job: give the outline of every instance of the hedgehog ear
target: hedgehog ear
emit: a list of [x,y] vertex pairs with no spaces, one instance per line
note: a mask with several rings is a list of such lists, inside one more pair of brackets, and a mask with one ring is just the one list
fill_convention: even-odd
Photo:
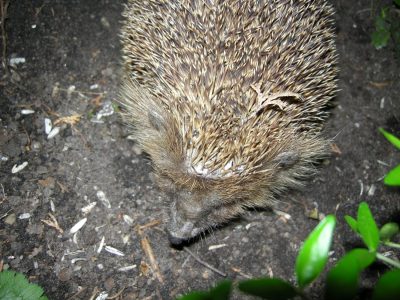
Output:
[[291,167],[297,163],[299,159],[299,157],[298,153],[291,151],[287,151],[289,152],[283,152],[278,155],[277,156],[274,160],[274,162],[278,164],[279,167],[284,168],[286,169]]
[[148,114],[148,119],[150,124],[153,128],[159,132],[164,131],[165,131],[166,127],[166,125],[164,120],[162,116],[156,112],[152,111],[149,111]]

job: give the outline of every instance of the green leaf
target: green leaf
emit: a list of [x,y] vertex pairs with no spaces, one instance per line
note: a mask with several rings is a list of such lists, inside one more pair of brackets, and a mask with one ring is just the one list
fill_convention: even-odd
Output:
[[357,219],[358,229],[359,233],[365,244],[371,252],[376,252],[379,242],[379,231],[371,212],[366,202],[363,202],[359,205]]
[[43,295],[43,289],[37,285],[29,283],[25,276],[19,273],[11,271],[7,270],[0,272],[0,299],[7,299],[12,300],[16,299],[21,300],[47,300],[47,297]]
[[375,17],[375,30],[372,34],[371,39],[372,39],[372,43],[376,49],[380,49],[386,46],[387,46],[388,42],[390,38],[390,24],[387,19],[388,15],[388,9],[389,8],[386,7],[382,8],[379,15]]
[[358,228],[357,221],[352,217],[347,215],[344,217],[346,221],[351,228],[355,233],[358,233]]
[[205,292],[194,291],[179,298],[176,299],[178,300],[210,300],[209,293]]
[[232,283],[230,280],[225,280],[221,282],[217,285],[217,286],[210,290],[209,295],[210,295],[210,299],[215,300],[225,300],[229,299],[231,291]]
[[231,290],[232,282],[228,280],[221,281],[218,285],[211,289],[207,292],[199,291],[195,291],[183,296],[177,299],[182,300],[228,300],[230,296]]
[[383,48],[386,47],[390,38],[390,31],[386,30],[377,30],[373,32],[371,38],[373,46],[378,50]]
[[392,237],[398,233],[399,231],[399,225],[396,223],[390,222],[392,223],[387,223],[383,225],[379,232],[380,238],[383,241],[390,241]]
[[385,11],[382,10],[380,15],[378,15],[375,19],[375,27],[377,31],[389,31],[390,26],[386,19],[387,17]]
[[307,238],[302,247],[296,261],[296,266],[295,270],[298,284],[302,288],[312,282],[322,271],[328,259],[328,255],[332,240],[333,233],[335,226],[336,220],[333,215],[329,215],[323,219]]
[[386,175],[384,179],[384,183],[389,186],[400,186],[400,165],[399,165],[393,169]]
[[356,296],[358,288],[358,280],[361,272],[375,260],[375,255],[367,250],[365,249],[353,249],[339,260],[337,264],[330,270],[327,277],[325,299],[330,300],[334,300],[338,299],[343,300],[348,300],[352,299]]
[[400,269],[396,269],[388,272],[383,275],[379,280],[376,285],[373,294],[372,300],[396,300],[400,299]]
[[379,130],[389,142],[393,144],[397,149],[400,149],[400,139],[395,136],[392,134],[388,132],[382,128],[379,128]]
[[296,289],[288,283],[280,279],[274,278],[262,278],[258,279],[253,279],[240,282],[238,286],[239,290],[247,294],[260,297],[264,299],[279,300],[284,300],[294,298],[297,294]]
[[400,0],[394,0],[394,3],[398,6],[400,6]]

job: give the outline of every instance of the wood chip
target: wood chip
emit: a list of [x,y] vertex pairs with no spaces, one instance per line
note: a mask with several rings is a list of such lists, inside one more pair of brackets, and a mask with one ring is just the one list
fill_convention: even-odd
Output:
[[55,136],[59,134],[60,130],[60,127],[54,127],[54,129],[53,127],[47,136],[47,139],[51,139],[55,137]]
[[63,230],[59,225],[57,219],[56,220],[55,216],[50,213],[48,214],[49,218],[47,219],[41,220],[41,222],[42,222],[49,226],[54,228],[55,229],[61,234],[63,234],[64,231]]
[[121,251],[113,247],[109,246],[105,246],[104,249],[106,251],[112,254],[119,256],[125,256],[125,254]]
[[103,236],[100,242],[98,249],[97,248],[97,253],[100,253],[102,250],[104,246],[105,241],[105,237]]
[[11,173],[14,174],[19,172],[25,168],[28,164],[28,162],[26,161],[22,163],[23,164],[17,165],[15,164],[12,168]]
[[221,244],[217,245],[213,245],[209,246],[208,250],[213,250],[218,249],[224,247],[228,246],[226,245],[228,244]]
[[332,152],[336,154],[341,155],[342,153],[340,149],[337,144],[333,143],[331,143],[331,148]]
[[58,118],[55,122],[54,120],[54,125],[65,124],[71,125],[72,126],[78,124],[82,116],[78,114],[74,114],[76,115],[67,116]]
[[126,272],[131,270],[136,269],[137,265],[129,265],[131,266],[127,266],[119,268],[118,271],[122,272]]
[[70,230],[70,234],[73,234],[80,230],[84,225],[87,221],[87,218],[84,218],[82,219],[75,224]]
[[22,109],[21,112],[21,114],[26,115],[27,115],[35,113],[35,111],[30,109]]
[[92,202],[90,203],[86,206],[82,208],[81,209],[82,213],[85,215],[89,214],[92,209],[96,206],[97,202]]

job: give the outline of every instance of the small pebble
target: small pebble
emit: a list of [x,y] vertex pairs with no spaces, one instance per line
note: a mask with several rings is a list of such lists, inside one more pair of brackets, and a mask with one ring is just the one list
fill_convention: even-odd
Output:
[[9,225],[13,225],[15,223],[16,219],[16,215],[14,213],[9,215],[4,219],[4,222]]
[[70,269],[69,268],[65,268],[61,270],[58,275],[58,279],[62,282],[65,282],[70,280],[71,278],[72,273]]
[[113,278],[111,277],[109,277],[109,279],[108,277],[104,283],[104,286],[107,291],[108,291],[112,290],[115,286],[115,282]]
[[29,219],[31,217],[30,213],[24,213],[18,216],[20,217],[17,217],[21,220],[25,219]]

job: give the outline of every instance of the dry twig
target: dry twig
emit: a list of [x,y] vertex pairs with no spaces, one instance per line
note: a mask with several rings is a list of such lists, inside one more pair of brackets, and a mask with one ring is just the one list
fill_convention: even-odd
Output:
[[247,274],[243,273],[241,269],[235,267],[231,267],[232,271],[235,271],[233,272],[237,273],[243,277],[249,279],[254,278],[254,277]]
[[138,234],[142,237],[141,242],[141,244],[142,248],[146,255],[149,260],[151,268],[153,273],[157,278],[160,283],[164,282],[162,275],[160,272],[159,268],[149,241],[148,239],[143,232],[143,229],[146,228],[157,225],[159,221],[154,221],[149,223],[142,226],[138,226],[137,228]]
[[391,84],[393,83],[391,81],[377,82],[370,81],[369,83],[372,87],[380,89],[382,89],[386,87]]
[[72,126],[77,124],[82,116],[78,114],[76,114],[74,115],[62,117],[59,117],[58,119],[54,121],[54,124],[55,126],[61,124],[68,124]]
[[159,220],[156,220],[152,221],[144,225],[139,225],[138,230],[142,230],[148,228],[159,225],[162,222]]
[[93,291],[91,297],[88,299],[91,300],[95,299],[95,298],[100,291],[97,286],[93,289]]
[[118,298],[123,292],[125,289],[125,288],[124,286],[121,290],[114,295],[106,298],[109,299],[110,299],[110,300]]
[[77,292],[68,298],[67,300],[76,299],[77,299],[77,295],[78,296],[84,291],[88,288],[84,287],[82,288]]
[[5,187],[1,184],[0,183],[2,194],[1,196],[0,194],[0,204],[4,202],[6,200],[6,196],[4,188]]
[[153,251],[147,238],[148,237],[143,237],[141,241],[141,244],[142,248],[149,260],[151,268],[154,274],[157,278],[160,283],[163,283],[164,281],[159,269],[158,264],[155,258]]
[[62,234],[63,234],[64,231],[63,230],[59,225],[58,222],[54,216],[50,212],[49,215],[49,219],[41,220],[42,222],[51,227],[52,227]]
[[67,187],[68,186],[66,186],[58,181],[56,181],[57,184],[61,190],[61,193],[65,193],[69,191]]
[[187,252],[189,254],[198,262],[209,269],[218,274],[224,277],[228,276],[223,272],[217,269],[206,262],[202,260],[196,255],[186,247],[183,247],[183,250]]

